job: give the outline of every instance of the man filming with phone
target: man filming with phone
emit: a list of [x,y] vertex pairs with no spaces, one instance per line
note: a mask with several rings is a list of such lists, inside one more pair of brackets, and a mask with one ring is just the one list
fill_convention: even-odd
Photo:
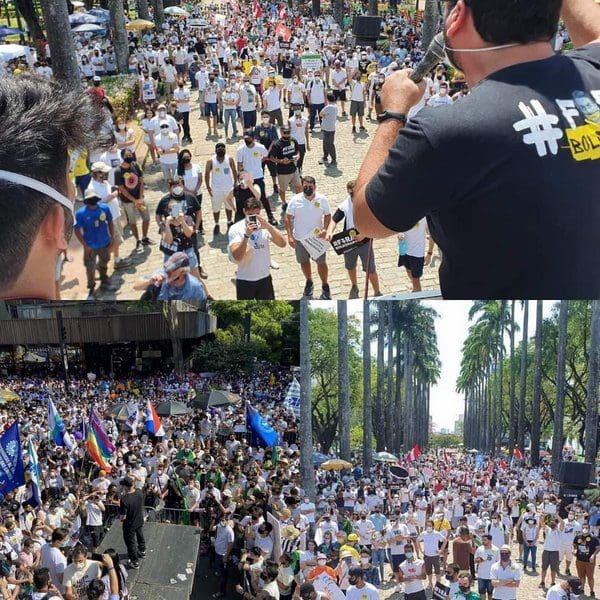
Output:
[[[236,286],[236,299],[241,300],[248,300],[255,299],[266,300],[275,298],[272,278],[270,274],[271,257],[270,252],[270,242],[282,248],[287,244],[283,235],[263,217],[260,215],[262,204],[259,199],[252,197],[246,200],[244,210],[245,218],[232,225],[229,231],[229,249],[234,260],[237,265]],[[250,180],[248,184],[253,185]]]
[[[354,200],[354,216],[357,229],[367,237],[380,238],[411,229],[422,217],[427,217],[430,233],[443,254],[439,280],[444,298],[596,298],[600,296],[600,255],[597,251],[600,211],[597,194],[600,168],[599,106],[600,102],[600,5],[591,0],[439,0],[447,61],[463,72],[471,92],[458,103],[424,109],[407,122],[407,112],[422,98],[424,85],[412,82],[406,69],[387,76],[381,95],[382,112],[377,119],[381,122],[359,173]],[[555,54],[552,42],[561,14],[576,50]]]

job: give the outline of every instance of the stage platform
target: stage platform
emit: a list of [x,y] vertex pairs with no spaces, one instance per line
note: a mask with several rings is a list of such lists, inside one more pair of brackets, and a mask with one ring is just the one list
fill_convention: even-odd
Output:
[[[153,522],[147,522],[144,527],[147,557],[140,560],[140,569],[128,569],[129,578],[128,587],[131,600],[195,600],[208,597],[217,590],[214,575],[207,572],[207,560],[203,559],[198,569],[198,551],[200,539],[200,530],[194,527]],[[122,563],[127,565],[127,554],[122,534],[122,524],[116,520],[101,544],[101,549],[113,548],[119,553]]]

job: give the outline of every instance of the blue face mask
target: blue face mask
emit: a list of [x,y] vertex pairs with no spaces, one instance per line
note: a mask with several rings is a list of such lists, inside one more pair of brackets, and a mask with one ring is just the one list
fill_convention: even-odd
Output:
[[411,559],[414,555],[414,553],[409,551],[407,552],[405,552],[405,556],[407,559]]

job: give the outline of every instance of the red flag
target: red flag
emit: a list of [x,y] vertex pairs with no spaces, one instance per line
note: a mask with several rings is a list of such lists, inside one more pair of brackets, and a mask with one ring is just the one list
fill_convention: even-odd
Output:
[[522,461],[523,459],[524,458],[522,453],[518,447],[515,447],[514,451],[513,453],[516,458]]
[[489,460],[488,465],[487,473],[491,476],[493,472],[493,464],[492,460]]
[[289,41],[291,38],[291,31],[289,27],[283,23],[279,22],[275,29],[275,35],[278,39],[281,37],[283,41]]
[[287,18],[287,10],[285,5],[281,5],[278,12],[279,19],[284,20]]
[[262,15],[262,9],[258,1],[259,0],[254,0],[252,9],[253,11],[253,15],[256,19],[260,19]]
[[499,464],[502,470],[506,470],[507,469],[507,465],[503,458],[501,459]]
[[418,459],[420,455],[420,452],[418,444],[415,444],[415,445],[412,449],[407,455],[406,460],[410,463]]

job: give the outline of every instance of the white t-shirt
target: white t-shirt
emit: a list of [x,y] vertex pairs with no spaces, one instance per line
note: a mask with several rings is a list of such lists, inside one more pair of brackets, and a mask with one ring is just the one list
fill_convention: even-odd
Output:
[[190,112],[190,91],[184,87],[183,89],[178,87],[173,94],[175,100],[178,101],[177,107],[179,112]]
[[291,138],[295,140],[299,144],[306,144],[306,127],[309,121],[306,117],[298,117],[294,116],[288,121],[291,131]]
[[351,84],[351,101],[357,101],[362,102],[365,100],[364,93],[364,87],[362,83],[358,81],[353,81]]
[[[271,235],[265,228],[259,228],[252,233],[247,241],[248,247],[252,249],[252,258],[243,263],[237,263],[237,279],[244,281],[256,281],[269,277],[271,260],[270,255],[270,243]],[[230,227],[228,235],[229,237],[229,247],[242,241],[247,227],[246,219],[242,219]]]
[[[411,577],[420,576],[422,572],[424,563],[423,559],[415,559],[411,562],[407,561],[402,562],[399,567],[402,572],[404,577]],[[417,580],[409,581],[404,583],[405,589],[405,594],[409,594],[419,592],[424,590],[423,579],[415,579]]]
[[251,173],[254,179],[263,178],[262,159],[268,156],[268,152],[264,146],[255,141],[253,147],[248,147],[244,143],[239,146],[236,152],[236,161],[242,164],[244,171]]
[[[490,575],[490,580],[509,581],[520,581],[521,577],[521,571],[518,565],[512,560],[505,569],[500,561],[492,565]],[[517,588],[505,587],[496,587],[493,592],[493,598],[496,600],[514,600],[517,596]]]
[[546,600],[568,600],[572,595],[564,590],[561,584],[563,582],[559,582],[549,588],[546,594]]
[[316,193],[312,200],[307,199],[302,192],[292,197],[288,205],[287,214],[293,217],[293,235],[295,240],[302,240],[312,235],[315,229],[323,227],[323,217],[330,214],[329,204],[323,195]]
[[370,583],[364,582],[364,586],[360,590],[355,586],[349,586],[346,593],[346,600],[379,600],[379,594],[377,588]]
[[433,95],[427,102],[427,105],[431,107],[436,107],[440,106],[453,104],[453,100],[449,95],[443,96],[438,93]]
[[272,88],[269,87],[263,94],[264,110],[271,112],[281,108],[281,100],[280,91],[276,87]]
[[488,549],[487,549],[482,545],[476,549],[474,556],[475,559],[481,558],[483,562],[479,563],[477,567],[477,575],[479,579],[491,579],[490,574],[492,565],[498,562],[500,558],[499,551],[497,547],[493,545]]
[[84,567],[78,570],[74,562],[65,568],[64,577],[65,590],[69,584],[72,588],[75,597],[84,598],[86,594],[86,590],[90,582],[100,577],[101,572],[101,568],[98,562],[86,559]]
[[256,100],[257,92],[255,86],[250,83],[242,85],[239,90],[240,96],[240,106],[243,112],[250,112],[256,110]]
[[41,549],[41,554],[40,567],[48,569],[51,581],[61,594],[65,594],[65,589],[59,580],[58,575],[64,574],[67,566],[67,561],[65,556],[59,548],[55,548],[48,544],[44,544]]
[[184,169],[184,187],[187,192],[193,193],[198,183],[199,176],[201,175],[201,170],[199,165],[192,163],[191,168],[189,169]]
[[178,139],[176,134],[170,132],[166,135],[159,134],[155,138],[155,145],[159,148],[167,152],[160,154],[159,159],[160,164],[177,164],[177,151],[175,148],[178,144]]
[[219,523],[217,524],[214,548],[215,548],[215,553],[222,556],[225,554],[229,545],[234,542],[234,534],[233,530],[229,525],[223,526]]
[[427,231],[427,223],[426,218],[423,218],[414,225],[412,229],[404,233],[404,237],[406,242],[407,251],[407,255],[415,257],[425,257],[425,251]]
[[103,522],[103,513],[97,503],[88,500],[85,505],[87,514],[87,518],[86,525],[91,526],[102,526]]
[[347,74],[345,70],[341,68],[339,72],[335,69],[330,72],[330,78],[332,83],[332,87],[337,90],[342,90],[346,88],[347,82]]
[[437,556],[439,548],[439,542],[443,542],[445,539],[444,535],[437,531],[430,532],[432,533],[425,532],[421,533],[418,539],[423,545],[423,552],[425,556]]
[[287,88],[289,95],[289,101],[291,105],[304,105],[304,88],[303,84],[298,81],[291,81]]
[[325,88],[324,84],[322,80],[318,81],[314,80],[307,83],[306,88],[309,99],[309,104],[325,104]]
[[210,183],[212,191],[227,192],[232,190],[234,184],[232,171],[230,163],[230,157],[226,153],[221,163],[215,154],[211,157],[212,167],[210,177]]

